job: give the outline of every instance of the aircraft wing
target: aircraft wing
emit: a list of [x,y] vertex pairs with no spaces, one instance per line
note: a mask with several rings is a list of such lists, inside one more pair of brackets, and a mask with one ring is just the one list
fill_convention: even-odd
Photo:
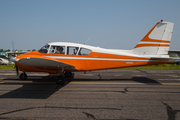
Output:
[[62,62],[60,62],[56,60],[42,58],[38,58],[30,57],[28,58],[23,58],[18,60],[18,64],[19,63],[22,65],[28,66],[32,66],[42,68],[51,68],[62,69],[73,70],[77,70],[74,68],[76,67]]

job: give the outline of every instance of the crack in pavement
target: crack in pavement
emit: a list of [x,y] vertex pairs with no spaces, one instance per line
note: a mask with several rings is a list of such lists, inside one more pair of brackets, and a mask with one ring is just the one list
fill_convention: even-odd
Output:
[[140,119],[127,119],[123,118],[119,119],[98,119],[92,114],[85,112],[81,112],[87,116],[87,118],[91,118],[93,120],[142,120]]
[[123,109],[113,108],[88,108],[74,107],[63,107],[49,106],[40,106],[38,107],[33,107],[21,109],[7,112],[1,113],[0,112],[0,116],[3,115],[9,114],[17,112],[21,112],[22,111],[35,109],[44,108],[52,108],[65,109],[104,109],[117,110],[121,110]]
[[49,120],[51,119],[46,119],[34,118],[18,118],[20,117],[16,118],[6,117],[0,117],[0,119],[3,119],[8,120],[6,119],[13,120]]
[[125,95],[128,91],[128,88],[130,87],[125,87],[124,90]]
[[99,72],[98,76],[101,81],[101,79],[102,78]]
[[136,70],[146,74],[151,75],[151,74],[146,71],[145,71],[138,69]]
[[92,118],[93,120],[97,120],[94,115],[84,112],[81,112],[85,114],[86,114],[87,118]]
[[179,112],[180,112],[180,110],[173,110],[172,107],[171,107],[167,104],[162,102],[166,107],[168,118],[168,120],[175,120],[176,116],[176,113]]

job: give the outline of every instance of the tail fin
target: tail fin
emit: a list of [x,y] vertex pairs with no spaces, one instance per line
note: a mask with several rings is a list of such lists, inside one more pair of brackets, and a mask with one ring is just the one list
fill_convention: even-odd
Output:
[[173,29],[174,23],[167,22],[163,22],[162,19],[160,23],[159,21],[146,35],[134,48],[133,51],[134,54],[143,55],[165,55],[165,54],[167,55],[168,53],[171,40],[172,33]]

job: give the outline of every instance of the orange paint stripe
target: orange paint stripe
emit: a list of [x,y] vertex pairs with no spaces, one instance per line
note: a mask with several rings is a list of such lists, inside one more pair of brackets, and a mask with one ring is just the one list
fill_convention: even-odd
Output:
[[141,42],[145,41],[146,42],[159,42],[166,43],[170,43],[170,41],[160,40],[156,40],[148,39],[145,39],[141,40]]
[[[151,33],[156,27],[159,23],[159,22],[147,33],[141,41],[142,42],[157,42],[166,43],[170,43],[170,41],[162,40],[160,40],[150,39],[149,36]],[[147,47],[152,46],[150,47],[157,46],[164,46],[169,47],[169,45],[165,45],[155,44],[154,45],[150,44],[139,44],[137,45],[133,48],[143,47]]]
[[135,46],[135,48],[142,47],[169,47],[170,45],[157,44],[139,44]]

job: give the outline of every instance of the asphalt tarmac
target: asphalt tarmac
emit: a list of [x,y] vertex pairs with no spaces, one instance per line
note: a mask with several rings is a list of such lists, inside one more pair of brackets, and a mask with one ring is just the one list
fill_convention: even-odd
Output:
[[180,70],[106,70],[90,72],[80,72],[74,73],[74,78],[69,78],[64,86],[56,85],[53,77],[48,77],[48,74],[44,73],[27,73],[28,77],[27,81],[21,81],[16,75],[15,70],[0,70],[0,119],[21,120],[92,120],[180,120]]

